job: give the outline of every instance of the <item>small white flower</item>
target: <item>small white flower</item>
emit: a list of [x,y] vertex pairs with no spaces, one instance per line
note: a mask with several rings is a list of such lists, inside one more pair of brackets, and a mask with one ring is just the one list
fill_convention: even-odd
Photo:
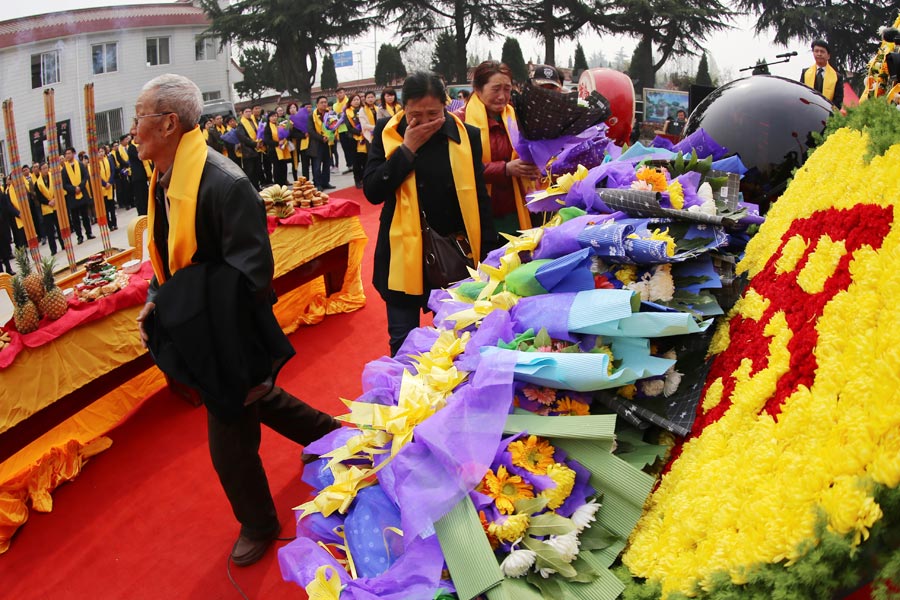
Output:
[[543,568],[541,569],[536,569],[536,573],[537,572],[545,579],[549,578],[550,576],[551,575],[556,573],[555,569]]
[[523,576],[534,564],[536,560],[536,552],[525,549],[517,549],[511,551],[509,555],[502,561],[500,568],[505,576],[515,578]]
[[544,543],[551,547],[558,552],[563,560],[568,563],[572,561],[578,553],[579,549],[579,542],[577,538],[577,532],[574,531],[563,535],[551,536]]
[[663,393],[665,397],[669,397],[676,392],[682,380],[683,374],[671,368],[666,372],[665,377]]
[[713,191],[709,182],[705,182],[699,186],[697,190],[697,196],[705,200],[710,200],[714,199]]
[[674,281],[671,274],[671,265],[667,264],[663,264],[656,267],[649,283],[649,292],[651,301],[672,301],[675,290]]
[[650,397],[655,397],[663,393],[665,386],[665,381],[661,379],[652,379],[650,380],[646,380],[640,381],[641,390],[644,395]]
[[595,499],[591,499],[590,501],[576,509],[571,519],[575,524],[579,533],[583,531],[586,528],[590,528],[590,523],[594,522],[596,518],[595,515],[601,506]]

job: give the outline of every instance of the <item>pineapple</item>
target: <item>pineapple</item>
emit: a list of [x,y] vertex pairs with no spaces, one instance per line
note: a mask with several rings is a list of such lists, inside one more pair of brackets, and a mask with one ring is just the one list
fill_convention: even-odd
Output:
[[36,304],[40,301],[45,292],[41,275],[33,269],[27,251],[24,247],[16,248],[15,256],[20,275],[23,279],[24,287],[29,299]]
[[15,304],[14,317],[14,321],[17,329],[20,333],[25,334],[35,331],[38,327],[40,322],[40,316],[37,307],[29,298],[26,291],[23,279],[18,274],[13,280],[14,304]]
[[50,257],[42,259],[43,277],[43,285],[45,290],[45,294],[38,304],[41,313],[53,320],[59,319],[68,311],[68,303],[61,289],[56,285],[53,274],[55,263],[55,259]]

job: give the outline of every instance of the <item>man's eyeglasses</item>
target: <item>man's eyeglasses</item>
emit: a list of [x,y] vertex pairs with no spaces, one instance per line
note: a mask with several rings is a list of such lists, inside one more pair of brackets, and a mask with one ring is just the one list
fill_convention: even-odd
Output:
[[137,121],[144,118],[153,117],[164,116],[172,114],[175,114],[174,111],[163,112],[143,115],[137,115],[134,117],[136,122]]

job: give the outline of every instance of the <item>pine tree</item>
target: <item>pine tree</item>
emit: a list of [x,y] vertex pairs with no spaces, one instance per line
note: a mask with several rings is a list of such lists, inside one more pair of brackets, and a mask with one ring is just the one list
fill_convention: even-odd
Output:
[[523,83],[527,81],[529,75],[527,66],[525,62],[519,42],[515,38],[507,37],[502,47],[501,62],[505,63],[510,69],[513,75],[514,82]]
[[382,44],[379,50],[374,76],[376,85],[381,86],[385,86],[393,84],[395,80],[403,79],[408,74],[398,48],[389,44]]
[[653,88],[655,85],[655,72],[652,51],[652,44],[647,37],[641,39],[635,48],[628,71],[628,73],[634,83],[635,93],[640,95],[644,88]]
[[322,71],[320,81],[320,88],[323,90],[334,90],[339,86],[335,67],[334,60],[331,54],[326,54],[322,60]]
[[588,65],[583,48],[579,42],[576,47],[574,58],[573,71],[571,78],[573,82],[577,82],[581,73],[589,68]]
[[448,81],[452,81],[456,72],[457,56],[455,40],[453,34],[448,31],[443,31],[438,36],[435,42],[434,49],[432,56],[432,70],[436,73],[442,76]]
[[695,80],[696,85],[713,86],[713,83],[710,75],[707,57],[706,53],[703,53],[698,68]]

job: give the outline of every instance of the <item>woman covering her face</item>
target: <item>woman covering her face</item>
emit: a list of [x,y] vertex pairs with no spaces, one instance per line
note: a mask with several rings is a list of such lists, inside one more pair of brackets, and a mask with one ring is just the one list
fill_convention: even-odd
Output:
[[427,309],[427,301],[433,286],[424,275],[420,210],[431,228],[441,235],[463,234],[468,238],[476,264],[495,246],[497,237],[491,221],[490,199],[483,180],[481,133],[445,110],[446,89],[440,78],[432,73],[416,72],[406,78],[403,88],[404,108],[389,119],[379,121],[373,133],[373,139],[364,176],[364,193],[371,204],[383,204],[375,250],[373,283],[386,304],[391,354],[396,354],[410,331],[419,326],[420,312]]

